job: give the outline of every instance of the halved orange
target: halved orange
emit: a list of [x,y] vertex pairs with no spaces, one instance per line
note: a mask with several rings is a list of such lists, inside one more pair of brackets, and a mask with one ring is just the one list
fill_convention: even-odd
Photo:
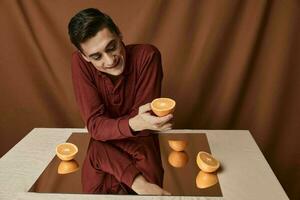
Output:
[[79,165],[75,160],[72,160],[68,161],[61,161],[58,167],[58,174],[66,174],[74,172],[78,170],[79,169]]
[[169,164],[174,167],[176,168],[180,168],[185,166],[188,162],[188,156],[186,152],[182,151],[172,151],[169,155],[168,160]]
[[206,152],[202,151],[200,151],[197,155],[196,162],[197,160],[197,166],[198,164],[199,168],[205,172],[212,172],[216,171],[219,167],[220,165],[219,161],[215,159],[212,155]]
[[218,182],[217,175],[214,173],[208,173],[201,171],[200,171],[197,176],[196,179],[196,184],[197,188],[203,189],[206,188],[210,187],[214,185]]
[[175,151],[183,151],[187,145],[187,141],[185,140],[174,139],[172,140],[168,140],[168,143],[171,148]]
[[169,114],[173,112],[175,109],[176,102],[173,99],[169,98],[155,98],[151,103],[151,108],[154,113],[158,116],[161,117]]
[[77,146],[71,143],[63,143],[56,146],[56,154],[61,160],[66,161],[74,159],[77,153],[78,153],[78,149]]

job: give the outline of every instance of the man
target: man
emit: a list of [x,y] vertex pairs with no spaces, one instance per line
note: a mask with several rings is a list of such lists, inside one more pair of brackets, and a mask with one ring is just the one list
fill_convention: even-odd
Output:
[[161,83],[163,76],[160,53],[153,45],[124,45],[121,33],[110,17],[93,7],[79,12],[71,19],[68,27],[70,39],[77,49],[72,56],[72,77],[76,100],[82,117],[91,136],[89,147],[82,169],[82,179],[83,191],[87,193],[112,193],[129,192],[128,187],[138,194],[157,194],[161,195],[170,194],[162,189],[163,171],[160,155],[158,137],[152,131],[165,131],[171,129],[172,114],[162,117],[152,116],[149,102],[161,95]]

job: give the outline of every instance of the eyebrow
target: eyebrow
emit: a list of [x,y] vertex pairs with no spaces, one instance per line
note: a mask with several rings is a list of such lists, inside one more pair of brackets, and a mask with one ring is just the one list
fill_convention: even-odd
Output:
[[[105,50],[114,42],[117,40],[115,39],[113,39],[106,45]],[[101,54],[98,52],[94,53],[93,53],[88,56],[91,57]]]

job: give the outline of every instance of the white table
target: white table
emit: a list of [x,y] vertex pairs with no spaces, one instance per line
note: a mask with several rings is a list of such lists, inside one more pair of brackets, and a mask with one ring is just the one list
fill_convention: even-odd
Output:
[[[167,133],[206,133],[211,151],[220,161],[224,170],[218,175],[223,197],[203,197],[155,196],[121,195],[123,200],[140,199],[217,199],[240,200],[256,200],[261,199],[265,200],[270,199],[275,200],[280,199],[289,199],[258,147],[249,131],[245,130],[185,130],[172,130]],[[59,199],[68,200],[86,199],[90,200],[111,199],[120,199],[119,195],[103,195],[59,194],[35,193],[27,192],[35,182],[55,155],[55,147],[58,143],[65,142],[73,132],[87,132],[87,129],[55,128],[35,128],[6,154],[0,160],[0,200],[7,200],[17,199],[24,200],[46,200]]]

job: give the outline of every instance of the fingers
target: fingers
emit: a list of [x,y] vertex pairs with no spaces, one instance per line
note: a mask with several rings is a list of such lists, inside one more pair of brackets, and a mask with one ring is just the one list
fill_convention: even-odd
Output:
[[162,117],[158,117],[157,122],[159,124],[164,124],[169,121],[173,118],[173,115],[172,114],[168,114],[168,115]]
[[158,128],[158,131],[162,132],[167,131],[172,129],[172,124],[170,123],[166,123],[168,124],[164,124],[162,127]]
[[148,127],[147,129],[158,131],[166,131],[171,129],[172,127],[172,123],[168,122],[173,118],[173,115],[171,114],[168,115],[163,117],[158,117],[154,116],[149,113],[142,113],[144,114],[140,114],[141,118],[148,124],[147,127]]
[[139,114],[141,114],[151,110],[151,108],[150,103],[146,103],[148,104],[145,104],[139,107]]
[[154,116],[149,113],[143,113],[139,115],[146,121],[154,125],[158,125],[163,124],[169,121],[173,118],[173,115],[171,114],[161,117]]
[[163,190],[162,193],[162,195],[171,195],[171,193],[167,191]]
[[170,123],[166,123],[168,124],[165,124],[161,126],[156,125],[152,125],[151,131],[152,130],[153,130],[161,132],[167,131],[172,129],[172,124]]
[[[159,186],[155,184],[151,184],[155,187],[153,187],[154,191],[153,189],[152,194],[153,194],[156,195],[154,194],[165,195],[171,195],[171,193],[170,193]],[[158,190],[159,191],[155,192],[156,188]]]
[[161,117],[152,116],[151,122],[152,124],[160,126],[161,125],[166,123],[172,119],[174,117],[172,116],[174,115],[171,114]]

